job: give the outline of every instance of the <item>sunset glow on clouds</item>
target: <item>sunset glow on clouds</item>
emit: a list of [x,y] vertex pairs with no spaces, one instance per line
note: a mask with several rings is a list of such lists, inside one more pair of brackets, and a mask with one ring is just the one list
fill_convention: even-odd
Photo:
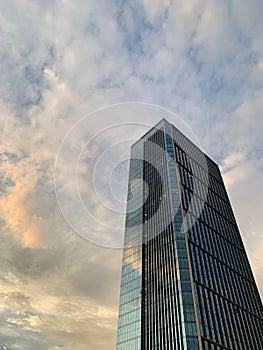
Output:
[[[54,189],[54,177],[55,159],[64,136],[81,118],[104,106],[127,101],[137,101],[162,106],[179,115],[194,133],[205,151],[220,164],[224,178],[261,295],[263,295],[263,220],[262,216],[263,198],[263,120],[261,116],[263,107],[263,23],[261,18],[263,4],[257,0],[239,2],[214,0],[176,1],[149,0],[88,2],[76,1],[26,1],[16,2],[11,0],[0,5],[1,84],[0,89],[0,219],[1,233],[0,256],[1,261],[0,284],[0,348],[11,350],[90,350],[115,349],[121,261],[121,250],[102,247],[81,238],[69,227],[58,206]],[[92,178],[90,171],[100,155],[102,143],[86,150],[79,167],[79,184],[86,202],[102,223],[124,225],[122,221],[98,205],[91,190]],[[81,137],[72,138],[69,151],[85,147],[87,139],[99,131],[102,125],[126,122],[134,110],[130,106],[117,114],[97,114],[89,118]],[[103,226],[83,223],[84,228],[95,241],[98,236],[112,239],[108,229]],[[115,182],[116,193],[121,198],[126,190],[127,168],[123,167],[118,174],[123,176],[119,184]],[[70,171],[66,157],[61,169],[66,189],[70,187]],[[145,119],[139,115],[134,119],[154,126],[159,115],[146,114]],[[109,139],[118,140],[119,134],[113,130],[104,136],[105,145]],[[130,128],[131,137],[138,137],[144,132]],[[77,222],[80,213],[73,207],[72,211]],[[128,131],[124,128],[121,135],[125,138]],[[118,152],[128,152],[127,145]]]

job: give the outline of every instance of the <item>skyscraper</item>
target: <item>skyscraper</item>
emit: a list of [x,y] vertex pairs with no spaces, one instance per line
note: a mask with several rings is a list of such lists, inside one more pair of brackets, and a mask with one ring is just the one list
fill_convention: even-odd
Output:
[[117,344],[117,350],[208,350],[263,350],[263,307],[225,187],[217,164],[206,155],[174,126],[163,119],[132,146],[130,164],[121,284]]

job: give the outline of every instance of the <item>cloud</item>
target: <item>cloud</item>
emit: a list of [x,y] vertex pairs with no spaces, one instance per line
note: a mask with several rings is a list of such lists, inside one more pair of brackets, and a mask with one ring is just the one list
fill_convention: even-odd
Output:
[[[71,231],[57,207],[53,186],[54,163],[59,146],[65,134],[75,122],[95,109],[112,103],[137,100],[162,105],[179,114],[192,129],[206,151],[221,164],[225,180],[259,287],[263,294],[262,231],[261,211],[263,204],[260,186],[263,172],[262,159],[262,70],[263,55],[261,14],[263,5],[259,0],[225,2],[198,0],[180,3],[172,1],[102,1],[99,10],[97,2],[89,1],[84,7],[81,1],[55,1],[18,3],[11,1],[1,6],[0,26],[1,30],[0,105],[1,143],[0,149],[1,271],[0,333],[2,343],[9,349],[53,349],[114,349],[115,345],[121,252],[92,245]],[[88,138],[96,133],[102,126],[133,119],[134,114],[139,122],[146,113],[145,121],[151,125],[162,116],[152,109],[137,109],[131,105],[127,108],[93,115],[80,133],[76,133],[68,146],[68,156],[61,165],[63,187],[70,189],[73,169],[68,166],[71,155],[84,148]],[[79,169],[79,184],[87,204],[92,205],[97,216],[104,223],[124,223],[111,215],[97,203],[91,193],[92,179],[87,171],[92,168],[103,148],[95,146],[85,154]],[[93,237],[113,240],[112,232],[101,225],[85,222],[85,230]],[[68,207],[75,220],[79,220],[79,211],[69,197]],[[103,146],[119,138],[118,132],[113,131],[105,136]],[[125,139],[129,133],[135,138],[144,131],[130,128],[130,132],[122,128],[122,135]],[[102,169],[99,178],[103,179]]]
[[[224,178],[237,219],[243,240],[253,268],[255,277],[258,283],[261,294],[262,294],[262,285],[263,263],[261,258],[263,246],[263,233],[262,228],[263,222],[261,212],[263,203],[262,199],[263,193],[261,187],[257,185],[263,182],[263,175],[261,170],[263,165],[262,160],[247,159],[240,155],[234,155],[227,157],[225,163],[229,165],[223,173]],[[241,160],[237,161],[238,157],[240,159],[241,156]]]
[[8,191],[8,195],[3,199],[1,199],[0,204],[2,208],[2,217],[4,218],[7,228],[14,234],[20,238],[24,245],[32,247],[36,245],[38,239],[38,235],[37,224],[39,218],[35,216],[29,216],[25,208],[25,203],[27,195],[29,195],[34,187],[37,180],[35,174],[27,174]]
[[[115,253],[111,250],[102,250],[95,246],[90,245],[79,238],[69,244],[62,240],[61,247],[53,250],[29,248],[23,248],[18,244],[12,243],[15,238],[10,235],[5,241],[4,255],[1,251],[2,261],[5,267],[0,273],[7,278],[1,278],[1,288],[0,319],[12,325],[12,333],[3,330],[7,344],[12,348],[18,343],[21,348],[35,349],[38,345],[40,349],[46,349],[45,345],[64,346],[67,350],[75,344],[81,349],[97,346],[99,350],[105,348],[109,337],[114,338],[116,327],[116,305],[118,301],[119,287],[116,283],[120,272],[120,254]],[[27,336],[28,345],[25,345],[25,336]],[[103,337],[99,336],[100,332],[104,333]],[[11,245],[6,245],[10,241]]]

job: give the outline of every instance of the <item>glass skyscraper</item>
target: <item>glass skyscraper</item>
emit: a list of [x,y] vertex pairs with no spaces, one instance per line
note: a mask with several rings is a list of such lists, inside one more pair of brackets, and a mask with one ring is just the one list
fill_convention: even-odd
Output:
[[117,350],[208,350],[263,350],[263,307],[225,187],[217,164],[206,155],[174,126],[165,120],[162,120],[132,146],[130,164],[121,285],[117,342]]

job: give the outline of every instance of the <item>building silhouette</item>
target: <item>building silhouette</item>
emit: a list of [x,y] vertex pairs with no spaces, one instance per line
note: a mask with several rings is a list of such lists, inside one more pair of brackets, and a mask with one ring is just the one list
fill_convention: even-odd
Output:
[[131,152],[121,284],[117,344],[117,350],[200,350],[263,350],[263,307],[225,187],[217,164],[206,155],[174,126],[163,119],[132,146]]

